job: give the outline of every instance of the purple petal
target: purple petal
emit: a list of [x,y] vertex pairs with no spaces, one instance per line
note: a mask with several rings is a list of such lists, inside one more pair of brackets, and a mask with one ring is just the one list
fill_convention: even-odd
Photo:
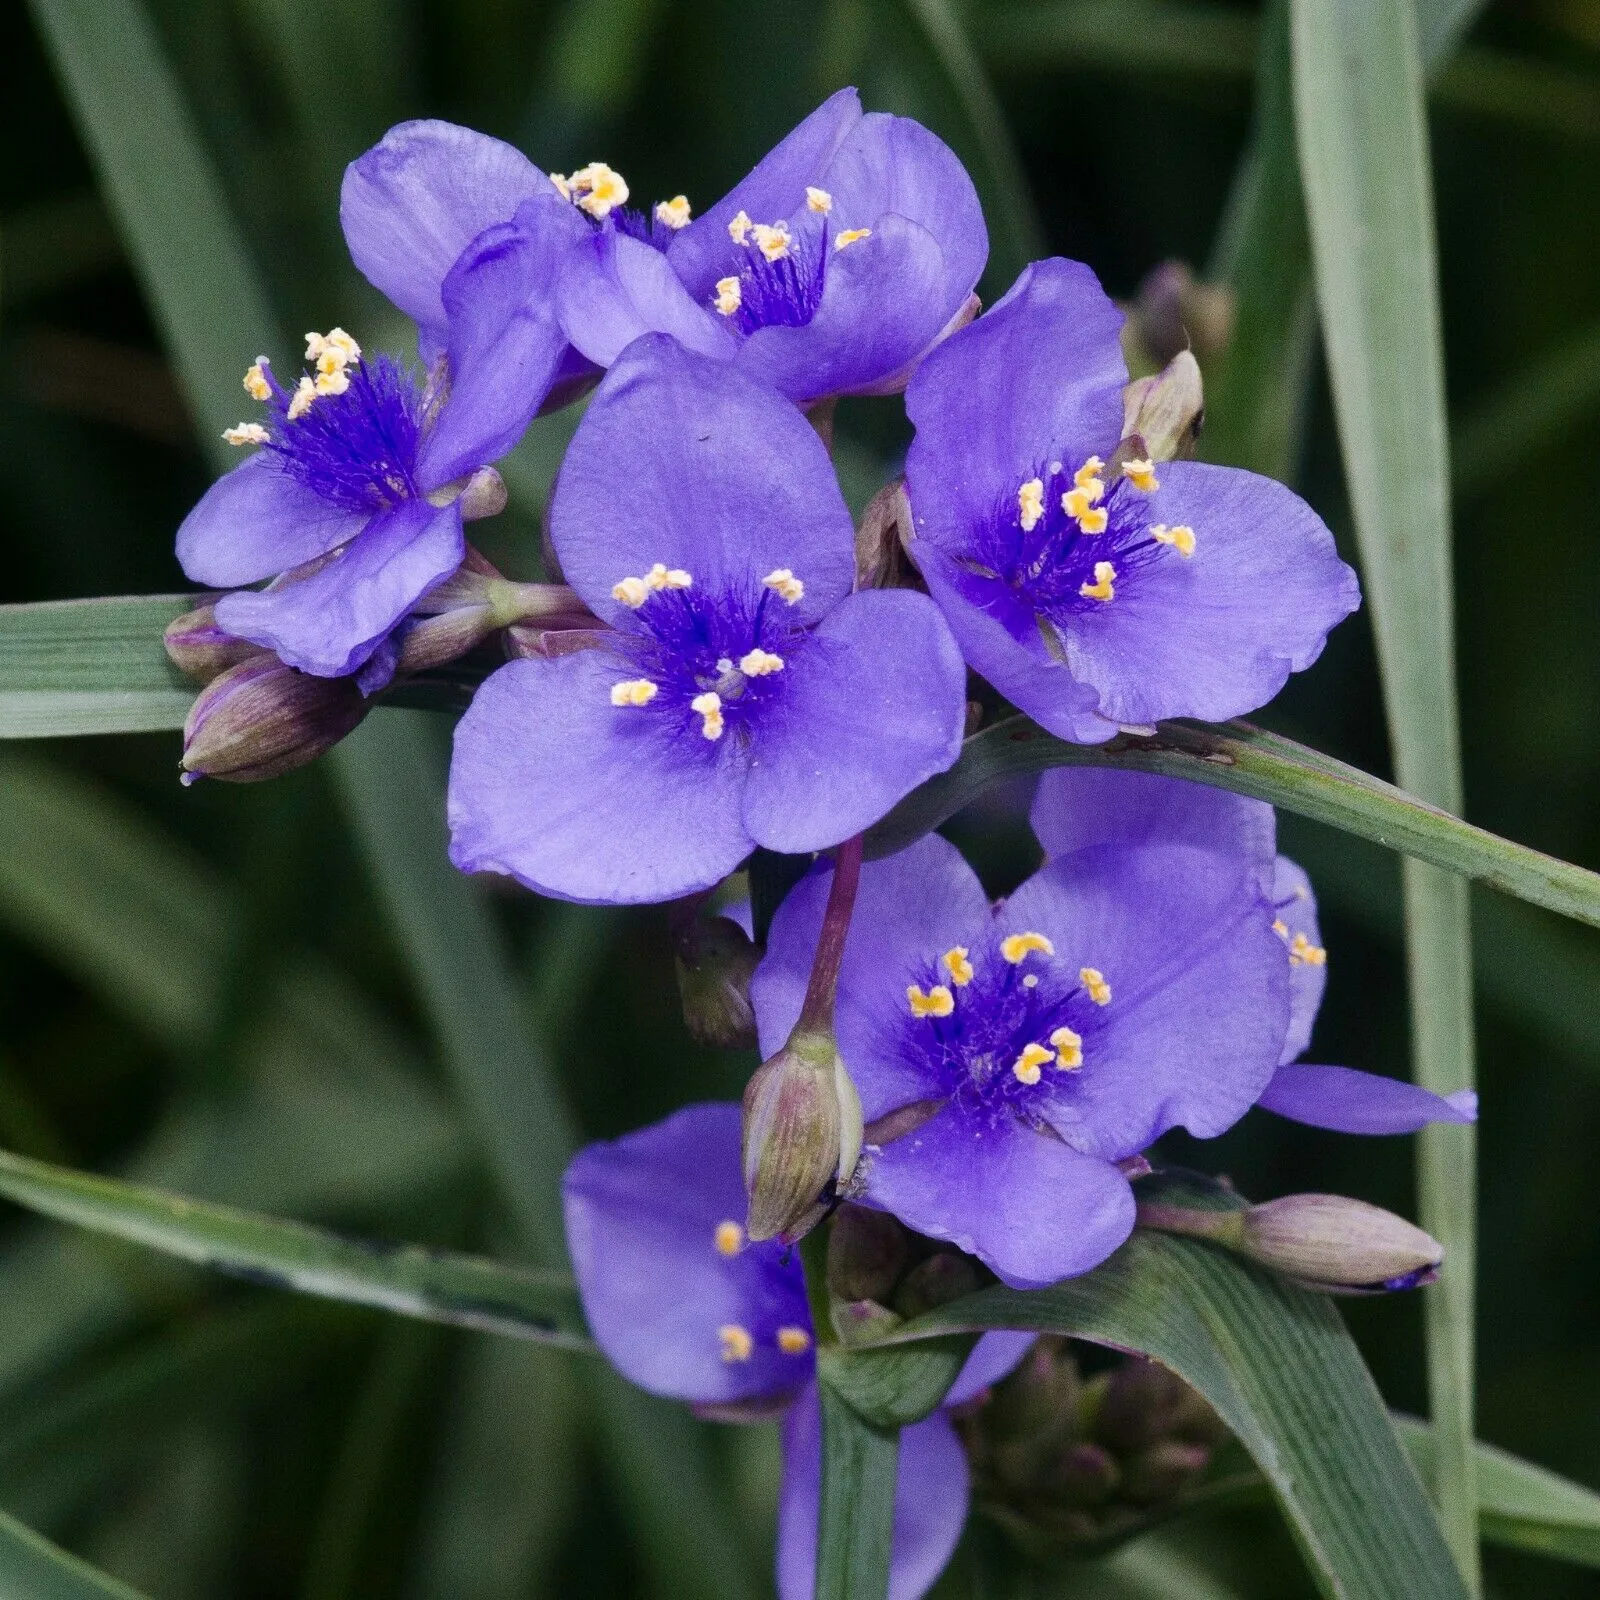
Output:
[[900,216],[882,217],[869,237],[830,254],[821,301],[811,322],[801,326],[771,326],[755,330],[738,351],[737,364],[744,370],[803,405],[833,395],[883,390],[937,340],[957,307],[946,308],[946,267],[936,238],[922,227]]
[[825,848],[865,830],[922,780],[951,767],[960,752],[965,712],[965,666],[938,608],[924,596],[907,591],[878,590],[847,596],[785,665],[780,696],[765,710],[754,738],[744,817],[750,836],[767,848],[793,854]]
[[437,508],[422,500],[409,500],[373,516],[361,533],[310,576],[267,591],[242,591],[224,597],[217,605],[217,620],[229,633],[274,650],[286,664],[315,675],[332,677],[347,674],[364,664],[391,629],[427,589],[458,568],[466,551],[458,507]]
[[1066,638],[1073,674],[1099,691],[1102,713],[1117,722],[1143,724],[1181,715],[1219,722],[1255,709],[1272,699],[1292,671],[1303,670],[1319,657],[1330,629],[1360,605],[1356,574],[1338,557],[1331,534],[1310,506],[1281,484],[1238,469],[1176,460],[1161,466],[1161,488],[1151,497],[1154,521],[1192,527],[1197,540],[1193,558],[1147,561],[1118,585],[1114,602],[1077,616]]
[[551,505],[551,536],[567,581],[599,616],[634,627],[633,613],[613,599],[611,589],[622,577],[643,574],[656,562],[689,570],[696,584],[714,593],[759,593],[762,578],[780,568],[789,568],[805,585],[805,596],[790,613],[796,622],[816,622],[850,593],[854,578],[854,529],[825,447],[801,414],[779,396],[725,364],[685,351],[665,335],[636,340],[612,367],[568,448]]
[[[810,1382],[814,1356],[781,1352],[774,1339],[779,1328],[811,1329],[800,1259],[778,1243],[743,1244],[731,1256],[719,1249],[719,1224],[741,1224],[748,1203],[740,1172],[740,1109],[735,1104],[699,1104],[612,1143],[591,1144],[572,1159],[562,1184],[568,1242],[588,1322],[604,1354],[633,1382],[657,1394],[704,1405],[784,1395]],[[728,1360],[722,1328],[738,1328],[751,1337],[747,1358]]]
[[[840,973],[836,1013],[839,1043],[870,1120],[929,1094],[929,1085],[901,1061],[899,1043],[904,1031],[905,985],[929,955],[956,945],[975,945],[987,931],[991,916],[982,884],[953,844],[932,833],[905,850],[864,865]],[[774,917],[765,955],[751,984],[763,1055],[780,1049],[798,1019],[831,881],[831,870],[815,870],[790,892]]]
[[[1272,896],[1278,921],[1283,924],[1285,941],[1292,941],[1301,934],[1314,952],[1322,950],[1315,897],[1305,871],[1285,856],[1276,857]],[[1279,1063],[1291,1062],[1309,1047],[1312,1031],[1326,986],[1327,970],[1325,959],[1296,959],[1291,953],[1290,972],[1290,1022]]]
[[566,340],[547,304],[560,266],[551,259],[551,250],[513,223],[489,227],[473,241],[444,280],[442,295],[447,321],[449,393],[437,422],[423,444],[416,473],[425,491],[435,489],[501,457],[518,441],[548,392],[566,349]]
[[655,903],[714,886],[753,848],[740,820],[746,768],[732,741],[686,741],[676,723],[670,729],[646,708],[612,706],[610,687],[635,675],[624,659],[608,650],[590,650],[549,660],[521,660],[500,668],[481,686],[457,727],[449,785],[450,859],[464,872],[504,872],[538,892],[585,903]]
[[1468,1089],[1443,1098],[1414,1084],[1337,1066],[1317,1065],[1287,1065],[1279,1068],[1258,1102],[1262,1107],[1286,1118],[1333,1131],[1373,1135],[1411,1133],[1435,1122],[1468,1123],[1477,1121],[1477,1095]]
[[190,580],[217,587],[233,587],[276,576],[297,567],[352,539],[368,521],[368,514],[332,505],[281,468],[270,451],[251,456],[215,482],[186,517],[177,534],[177,557]]
[[[888,1600],[918,1600],[934,1585],[955,1550],[965,1522],[969,1496],[968,1473],[964,1452],[947,1417],[939,1412],[901,1432],[895,1502]],[[812,1385],[786,1414],[782,1426],[784,1468],[779,1510],[777,1574],[778,1600],[813,1600],[821,1473],[821,1414],[816,1388]]]
[[953,1102],[919,1127],[882,1147],[870,1146],[865,1153],[865,1200],[892,1213],[915,1231],[950,1242],[978,1257],[1012,1287],[1037,1287],[1092,1269],[1124,1242],[1134,1225],[1135,1203],[1127,1180],[1116,1166],[1002,1114],[968,1115],[960,1102]]
[[668,259],[696,302],[709,296],[716,280],[727,272],[735,251],[726,228],[741,209],[755,222],[771,222],[788,217],[804,202],[806,186],[819,184],[831,158],[862,116],[857,90],[848,87],[835,93],[773,148],[750,173],[722,199],[676,235],[667,252]]
[[1037,1338],[1033,1332],[998,1331],[982,1334],[943,1403],[948,1409],[965,1403],[1004,1378],[1019,1364]]
[[1038,930],[1054,942],[1057,961],[1068,971],[1084,966],[1099,969],[1111,987],[1112,999],[1096,1012],[1096,1029],[1084,1036],[1082,1070],[1045,1079],[1065,1086],[1040,1104],[1041,1112],[1074,1147],[1112,1161],[1138,1152],[1179,1123],[1199,1137],[1212,1137],[1228,1128],[1256,1101],[1278,1064],[1289,1021],[1289,966],[1261,894],[1256,866],[1187,846],[1106,846],[1052,862],[1024,884],[996,916],[1002,932]]
[[906,406],[917,432],[907,456],[906,474],[917,536],[954,555],[967,548],[969,527],[1015,496],[1018,485],[1054,458],[1079,462],[1092,454],[1109,455],[1121,434],[1121,391],[1128,379],[1118,337],[1123,318],[1085,265],[1057,258],[1029,265],[1003,299],[968,327],[955,333],[926,358],[906,391]]
[[546,178],[520,151],[501,141],[444,121],[428,120],[401,123],[346,169],[341,195],[341,220],[353,261],[368,279],[427,333],[442,341],[446,319],[440,291],[446,276],[468,244],[489,225],[512,220],[522,202],[551,188]]
[[651,244],[605,229],[571,252],[560,287],[560,315],[568,337],[584,357],[608,367],[633,340],[651,332],[669,334],[687,349],[723,360],[732,359],[737,345],[719,317],[691,297],[664,255]]

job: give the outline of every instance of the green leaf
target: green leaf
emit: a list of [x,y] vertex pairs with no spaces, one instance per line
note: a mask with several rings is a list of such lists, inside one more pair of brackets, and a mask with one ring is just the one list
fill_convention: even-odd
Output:
[[879,1350],[857,1362],[848,1347],[828,1343],[817,1351],[818,1369],[832,1389],[870,1423],[887,1429],[907,1426],[925,1418],[941,1404],[971,1352],[974,1341],[961,1335],[947,1339],[926,1340],[891,1351]]
[[145,1600],[138,1592],[57,1547],[0,1510],[0,1592],[9,1600]]
[[577,1348],[588,1348],[587,1329],[571,1278],[567,1274],[531,1272],[452,1252],[351,1238],[303,1224],[200,1201],[154,1188],[59,1167],[0,1151],[0,1194],[36,1212],[92,1231],[107,1234],[234,1276],[319,1297],[376,1307],[408,1316]]
[[899,850],[942,823],[1001,778],[1040,772],[1059,766],[1096,766],[1162,773],[1250,795],[1592,925],[1600,926],[1600,874],[1565,863],[1477,828],[1378,779],[1282,737],[1238,721],[1220,729],[1178,722],[1162,723],[1155,738],[1123,735],[1101,746],[1080,746],[1056,739],[1022,716],[1011,716],[967,739],[955,767],[918,787],[867,835],[867,855],[874,858]]
[[[1290,0],[1296,130],[1330,383],[1375,636],[1397,778],[1408,791],[1451,811],[1461,810],[1462,792],[1455,670],[1448,447],[1423,70],[1412,7],[1387,0]],[[1474,1128],[1434,1126],[1418,1138],[1420,1222],[1446,1249],[1440,1284],[1425,1304],[1430,1400],[1437,1441],[1434,1487],[1447,1537],[1471,1588],[1478,1589],[1473,1437],[1476,1141]],[[1466,883],[1409,861],[1403,874],[1415,1077],[1437,1093],[1472,1084],[1474,1054],[1469,906]],[[1461,24],[1467,8],[1450,3],[1435,32],[1447,40]]]
[[1341,1600],[1459,1600],[1466,1593],[1421,1485],[1390,1424],[1376,1389],[1333,1303],[1200,1242],[1139,1233],[1096,1271],[1043,1290],[988,1289],[921,1317],[897,1332],[888,1344],[962,1331],[1017,1328],[1059,1333],[1150,1355],[1176,1372],[1207,1397],[1252,1456],[1274,1490],[1324,1594]]
[[71,734],[130,733],[181,728],[198,688],[169,662],[161,641],[166,624],[194,606],[193,596],[157,595],[0,606],[0,738],[30,738]]
[[869,1424],[825,1379],[819,1385],[822,1425],[822,1474],[814,1600],[882,1600],[888,1589],[899,1444],[898,1430]]

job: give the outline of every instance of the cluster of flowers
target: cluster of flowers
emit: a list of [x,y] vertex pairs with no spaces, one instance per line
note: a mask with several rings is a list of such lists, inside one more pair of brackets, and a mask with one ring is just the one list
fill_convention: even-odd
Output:
[[[1041,782],[1032,817],[1046,865],[997,906],[953,846],[937,836],[863,866],[858,835],[960,754],[969,670],[1061,738],[1093,744],[1176,715],[1221,720],[1263,705],[1358,603],[1357,581],[1311,508],[1269,479],[1177,457],[1184,428],[1162,424],[1162,378],[1129,386],[1116,308],[1081,263],[1039,261],[981,317],[975,294],[988,243],[973,184],[949,149],[913,121],[870,114],[845,90],[816,110],[723,199],[698,217],[682,195],[641,211],[611,167],[546,175],[506,144],[438,121],[401,125],[348,169],[341,218],[356,266],[417,324],[421,373],[335,330],[307,336],[307,371],[283,382],[263,355],[244,381],[265,412],[227,434],[257,452],[211,488],[178,533],[184,571],[219,592],[168,634],[173,657],[208,680],[186,730],[185,774],[255,779],[288,769],[343,737],[385,687],[499,638],[510,658],[482,682],[457,729],[448,798],[453,862],[574,901],[703,903],[756,849],[819,857],[781,906],[741,995],[768,1059],[739,1108],[702,1105],[576,1158],[565,1183],[572,1254],[596,1339],[635,1382],[706,1408],[785,1413],[780,1590],[809,1594],[820,1465],[813,1326],[793,1240],[841,1198],[885,1214],[1023,1288],[1090,1270],[1129,1237],[1146,1150],[1170,1128],[1216,1136],[1256,1105],[1330,1129],[1390,1133],[1474,1115],[1474,1105],[1340,1068],[1300,1064],[1326,975],[1309,884],[1277,851],[1270,807],[1172,780],[1111,772],[1057,772]],[[511,581],[468,545],[464,526],[506,502],[494,465],[544,411],[594,389],[549,506],[557,584]],[[968,1469],[942,1412],[903,1435],[893,1594],[920,1595],[945,1563],[964,1518]],[[838,396],[902,394],[915,433],[904,471],[857,535],[824,441]],[[1021,1359],[1028,1337],[992,1334],[980,1342],[947,1404],[967,1402]]]

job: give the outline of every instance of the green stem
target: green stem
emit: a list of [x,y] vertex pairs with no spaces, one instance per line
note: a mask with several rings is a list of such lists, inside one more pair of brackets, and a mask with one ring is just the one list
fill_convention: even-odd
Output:
[[825,1381],[818,1384],[822,1423],[822,1474],[814,1600],[882,1600],[888,1591],[899,1442],[898,1431],[868,1425]]

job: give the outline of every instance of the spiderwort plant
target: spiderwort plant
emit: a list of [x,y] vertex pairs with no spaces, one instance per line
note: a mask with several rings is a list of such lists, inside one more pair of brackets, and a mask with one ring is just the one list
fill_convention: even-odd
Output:
[[1091,744],[1174,715],[1220,720],[1255,709],[1320,654],[1329,630],[1359,604],[1358,584],[1317,515],[1286,487],[1245,471],[1190,461],[1153,461],[1136,440],[1122,442],[1123,392],[1128,377],[1119,342],[1121,315],[1083,264],[1056,259],[1032,264],[1000,302],[929,355],[906,391],[907,410],[917,431],[905,467],[914,533],[910,551],[973,667],[1016,705],[1060,737]]
[[[780,1600],[810,1600],[813,1590],[821,1465],[820,1415],[815,1378],[815,1337],[799,1255],[775,1243],[752,1243],[740,1222],[745,1198],[740,1172],[740,1114],[732,1104],[700,1104],[612,1143],[590,1145],[568,1166],[563,1190],[568,1241],[587,1318],[601,1350],[633,1383],[719,1419],[748,1422],[781,1416],[784,1469],[779,1511],[777,1575]],[[968,1473],[962,1450],[947,1416],[940,1411],[901,1432],[889,1600],[915,1600],[932,1585],[957,1545],[968,1504]],[[970,1399],[1017,1363],[1030,1337],[999,1333],[980,1340],[946,1399],[947,1407]]]
[[604,625],[573,641],[589,648],[507,664],[484,683],[457,729],[449,797],[452,860],[464,870],[506,872],[536,890],[577,901],[642,902],[673,898],[716,885],[757,845],[788,853],[825,849],[869,826],[916,784],[951,765],[958,755],[965,709],[963,663],[940,613],[926,597],[909,591],[853,593],[853,529],[825,448],[797,409],[745,374],[656,335],[638,339],[611,369],[571,443],[551,502],[551,539],[567,581]]

